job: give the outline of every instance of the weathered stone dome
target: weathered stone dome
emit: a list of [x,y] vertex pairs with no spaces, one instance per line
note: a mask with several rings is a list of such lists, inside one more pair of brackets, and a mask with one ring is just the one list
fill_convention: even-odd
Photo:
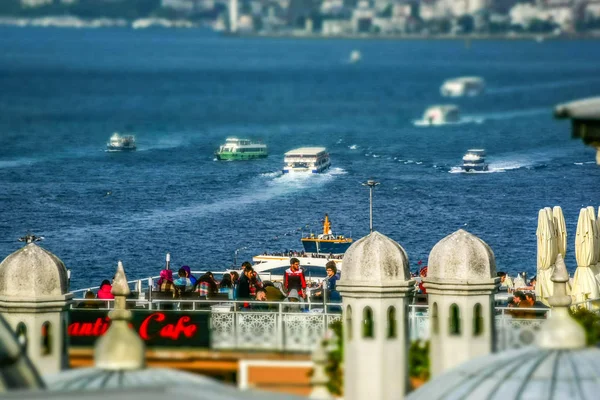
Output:
[[534,346],[530,346],[522,349],[507,351],[486,356],[469,361],[434,379],[408,396],[407,400],[464,400],[487,399],[509,400],[522,398],[543,400],[550,399],[590,400],[598,398],[600,391],[600,381],[597,376],[600,369],[600,350],[595,348],[586,348],[569,351],[541,349]]
[[396,281],[406,281],[410,279],[409,259],[406,252],[397,242],[378,232],[375,231],[367,236],[360,239],[351,245],[349,249],[345,252],[340,282],[341,283],[352,281],[367,283],[390,283]]
[[407,396],[407,400],[457,400],[496,399],[500,400],[527,399],[543,400],[548,399],[589,400],[598,398],[600,391],[600,381],[597,376],[600,369],[600,349],[593,347],[586,347],[586,333],[583,327],[570,316],[571,296],[567,294],[567,284],[569,277],[564,261],[559,253],[551,280],[554,284],[554,295],[548,298],[549,304],[553,307],[551,316],[543,323],[535,345],[520,349],[496,353],[471,360],[434,378],[429,382]]
[[429,255],[428,264],[427,280],[454,281],[487,281],[491,278],[496,278],[496,270],[495,257],[490,247],[482,240],[476,236],[464,230],[460,229],[440,241],[434,246]]
[[67,293],[68,287],[67,271],[65,265],[57,256],[33,243],[29,244],[11,254],[0,263],[0,297],[12,297],[24,299],[30,299],[61,296]]

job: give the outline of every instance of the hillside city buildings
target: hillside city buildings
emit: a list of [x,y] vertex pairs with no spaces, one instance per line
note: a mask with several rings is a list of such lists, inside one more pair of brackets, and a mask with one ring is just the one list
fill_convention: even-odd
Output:
[[[570,34],[600,30],[600,0],[381,0],[148,0],[143,7],[136,7],[136,0],[20,0],[20,16],[38,16],[34,10],[39,10],[44,17],[66,16],[88,18],[92,15],[113,19],[116,11],[127,10],[128,14],[119,17],[131,20],[134,13],[144,22],[138,22],[134,27],[163,26],[176,27],[209,26],[218,31],[225,31],[238,34],[280,34],[337,36],[360,35],[394,36],[407,35],[462,35],[509,34],[515,36],[521,34]],[[0,5],[0,20],[8,16]],[[136,21],[130,21],[132,27]]]

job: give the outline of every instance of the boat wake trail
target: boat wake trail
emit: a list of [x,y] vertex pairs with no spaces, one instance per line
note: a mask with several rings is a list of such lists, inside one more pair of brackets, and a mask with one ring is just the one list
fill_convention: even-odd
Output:
[[463,174],[485,174],[502,172],[506,172],[506,170],[504,169],[499,168],[495,168],[490,165],[489,165],[487,171],[468,171],[468,172],[464,170],[459,166],[452,167],[448,172],[454,174],[460,173]]
[[29,158],[18,158],[20,159],[8,160],[4,160],[0,161],[0,169],[7,168],[14,168],[29,165],[31,165],[40,161],[40,160],[33,159]]
[[466,119],[470,119],[478,121],[499,120],[506,120],[518,118],[522,118],[546,114],[551,115],[551,108],[533,108],[535,109],[521,110],[513,110],[497,112],[474,115],[470,115],[463,117]]
[[[505,155],[497,156],[488,161],[488,171],[472,172],[467,173],[497,173],[521,169],[535,169],[544,168],[551,164],[554,159],[565,156],[565,149],[560,150],[551,150],[529,151],[525,153],[513,153]],[[466,173],[460,166],[450,168],[449,173]]]
[[499,88],[490,88],[486,89],[486,94],[503,94],[517,92],[521,91],[540,90],[549,90],[564,87],[583,85],[595,82],[600,82],[600,78],[588,78],[586,79],[578,79],[549,82],[535,83],[531,84],[523,85],[508,86]]
[[473,116],[462,116],[458,121],[452,122],[438,122],[433,124],[426,120],[413,120],[412,122],[414,126],[419,127],[434,127],[454,125],[475,124],[480,124],[485,121],[485,117]]
[[153,145],[145,145],[142,143],[138,143],[137,151],[148,151],[157,150],[172,149],[182,147],[184,147],[189,144],[187,140],[182,137],[166,137],[168,138],[163,137],[158,139],[151,144]]
[[130,215],[124,222],[112,223],[109,231],[104,225],[91,225],[72,227],[60,232],[63,237],[73,233],[78,237],[88,237],[94,235],[103,235],[111,232],[128,230],[132,227],[147,229],[163,229],[165,225],[173,227],[214,214],[230,215],[244,210],[257,204],[263,204],[274,199],[288,196],[301,190],[305,191],[328,184],[339,175],[346,174],[346,171],[340,168],[333,168],[326,173],[318,174],[284,174],[280,172],[264,173],[257,176],[249,182],[243,194],[230,195],[225,193],[216,201],[179,207],[172,209],[157,209]]

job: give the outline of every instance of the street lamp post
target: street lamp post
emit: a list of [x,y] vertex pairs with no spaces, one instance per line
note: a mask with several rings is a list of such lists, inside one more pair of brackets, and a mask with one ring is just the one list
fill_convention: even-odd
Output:
[[369,187],[370,195],[370,233],[374,232],[373,231],[373,188],[378,185],[380,184],[380,183],[373,180],[369,180],[365,183],[362,183],[363,186],[367,186]]

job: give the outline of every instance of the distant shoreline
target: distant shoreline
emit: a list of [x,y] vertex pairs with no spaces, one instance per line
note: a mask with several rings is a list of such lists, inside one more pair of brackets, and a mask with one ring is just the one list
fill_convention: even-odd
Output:
[[[320,40],[327,39],[350,40],[458,40],[462,41],[501,40],[532,40],[542,42],[546,40],[600,40],[600,30],[591,32],[562,34],[541,33],[463,34],[388,34],[384,35],[374,34],[349,34],[327,35],[302,31],[264,32],[244,32],[232,33],[213,29],[214,33],[224,37],[237,38],[270,38],[293,39],[307,39]],[[106,18],[86,19],[70,16],[48,16],[32,18],[25,18],[0,16],[0,26],[8,26],[17,27],[90,29],[109,28],[143,29],[154,28],[173,29],[171,28],[198,29],[213,28],[208,24],[199,24],[185,19],[175,20],[160,18],[145,18],[133,20]]]
[[229,37],[252,38],[274,38],[297,39],[311,39],[318,40],[322,39],[357,40],[451,40],[468,41],[472,40],[476,41],[495,40],[530,40],[534,41],[557,40],[596,40],[600,39],[600,32],[585,34],[566,34],[562,35],[525,33],[521,34],[467,34],[455,35],[451,34],[437,35],[408,34],[386,35],[357,34],[329,35],[286,32],[287,33],[241,33],[237,34],[223,33],[223,35]]

